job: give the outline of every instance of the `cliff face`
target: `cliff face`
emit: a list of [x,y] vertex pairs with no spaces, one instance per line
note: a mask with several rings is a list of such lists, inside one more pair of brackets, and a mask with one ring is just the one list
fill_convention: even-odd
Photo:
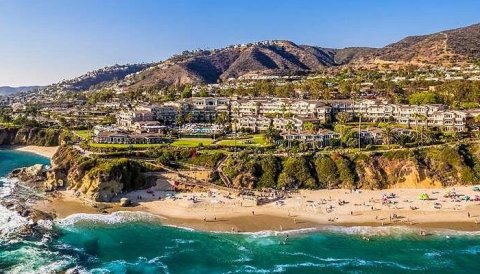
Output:
[[56,146],[60,144],[61,136],[61,130],[57,129],[28,128],[8,127],[0,127],[0,145],[27,145],[50,146]]
[[278,157],[271,158],[271,164],[262,162],[262,157],[243,155],[236,159],[227,160],[223,170],[235,184],[243,187],[260,188],[265,187],[265,182],[269,182],[267,187],[310,188],[315,189],[332,187],[339,188],[380,189],[397,188],[434,188],[458,185],[472,185],[480,183],[480,143],[474,143],[451,146],[447,145],[414,150],[400,150],[377,153],[346,154],[334,153],[328,155],[323,153],[316,156]]
[[47,180],[44,187],[48,190],[54,190],[60,187],[65,187],[80,192],[85,196],[95,201],[103,202],[107,202],[121,192],[147,188],[150,186],[142,173],[146,171],[146,168],[137,162],[123,158],[117,159],[96,159],[83,156],[76,149],[66,146],[61,146],[52,159],[52,168],[47,174]]
[[464,144],[464,145],[436,147],[421,150],[401,151],[394,151],[380,154],[365,156],[366,155],[358,156],[352,158],[357,176],[356,186],[360,188],[376,189],[391,188],[413,188],[446,187],[456,185],[470,185],[480,183],[480,144]]

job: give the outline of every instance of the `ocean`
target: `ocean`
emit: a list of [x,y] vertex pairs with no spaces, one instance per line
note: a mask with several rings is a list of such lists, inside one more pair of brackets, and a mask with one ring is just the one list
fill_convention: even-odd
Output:
[[[16,235],[17,228],[25,223],[24,219],[4,208],[0,208],[0,272],[11,273],[87,273],[346,273],[477,273],[480,268],[480,234],[442,230],[429,237],[422,237],[415,231],[400,227],[382,227],[378,228],[358,227],[345,228],[332,226],[321,230],[307,230],[278,233],[268,232],[241,234],[199,232],[190,229],[166,226],[150,215],[139,213],[116,213],[109,215],[98,215],[76,214],[55,222],[46,234],[31,236]],[[30,154],[10,151],[0,151],[0,176],[4,176],[14,168],[39,163],[48,163],[48,159]],[[0,190],[0,198],[8,192],[9,185],[15,183],[3,178]]]

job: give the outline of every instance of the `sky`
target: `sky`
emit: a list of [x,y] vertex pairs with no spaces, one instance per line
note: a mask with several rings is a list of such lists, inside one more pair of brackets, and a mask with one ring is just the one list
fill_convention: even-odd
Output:
[[382,47],[410,35],[426,34],[443,30],[480,23],[480,1],[476,0],[283,0],[0,0],[0,86],[45,85],[78,76],[86,72],[109,65],[159,61],[181,51],[202,48],[218,48],[233,44],[272,39],[286,39],[296,43],[338,48],[356,46]]

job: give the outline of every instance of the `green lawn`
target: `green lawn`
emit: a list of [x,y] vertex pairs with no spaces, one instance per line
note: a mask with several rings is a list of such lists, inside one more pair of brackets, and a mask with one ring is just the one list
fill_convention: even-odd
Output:
[[171,146],[180,147],[198,147],[202,144],[204,146],[208,146],[212,144],[213,143],[213,139],[207,138],[180,138],[171,143]]
[[85,140],[90,140],[93,133],[91,130],[76,130],[72,132],[74,133],[74,134]]
[[255,134],[257,135],[253,135],[249,138],[245,139],[237,139],[237,141],[233,140],[223,140],[216,143],[216,144],[224,146],[234,146],[245,147],[250,146],[255,147],[264,146],[268,145],[268,144],[265,139],[263,134]]

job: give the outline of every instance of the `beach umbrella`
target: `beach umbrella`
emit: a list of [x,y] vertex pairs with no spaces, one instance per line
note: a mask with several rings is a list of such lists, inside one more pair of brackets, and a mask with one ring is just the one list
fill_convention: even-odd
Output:
[[429,200],[430,199],[427,193],[422,193],[419,197],[420,200]]

